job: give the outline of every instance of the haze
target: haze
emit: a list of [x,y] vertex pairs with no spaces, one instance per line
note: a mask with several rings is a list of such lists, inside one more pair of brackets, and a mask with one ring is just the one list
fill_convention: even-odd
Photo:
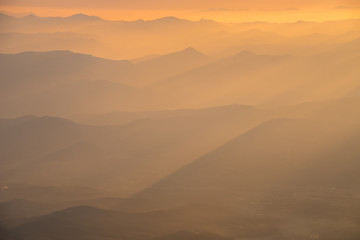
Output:
[[114,1],[4,0],[0,4],[0,240],[250,240],[302,240],[307,239],[360,240],[360,3],[350,0],[308,1],[261,0],[247,1],[223,0],[179,1],[152,0]]
[[352,18],[359,16],[360,10],[360,5],[358,1],[354,0],[341,0],[321,1],[299,0],[295,1],[281,0],[272,1],[260,0],[253,1],[239,0],[212,1],[202,0],[191,1],[185,0],[177,0],[173,1],[161,0],[154,0],[150,1],[142,0],[136,0],[130,1],[126,0],[118,1],[113,0],[99,1],[95,0],[89,1],[82,0],[72,1],[66,1],[54,0],[50,1],[32,0],[5,0],[0,3],[0,7],[8,11],[21,13],[22,12],[28,13],[30,12],[42,16],[66,16],[75,14],[81,12],[91,15],[95,15],[108,20],[132,20],[143,19],[147,20],[169,16],[174,16],[194,20],[198,20],[204,18],[225,22],[252,21],[266,21],[285,22],[301,20],[318,21]]

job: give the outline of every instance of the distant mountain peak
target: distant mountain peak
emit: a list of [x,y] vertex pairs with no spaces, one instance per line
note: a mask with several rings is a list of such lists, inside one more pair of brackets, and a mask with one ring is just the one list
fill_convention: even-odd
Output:
[[24,19],[35,19],[40,18],[38,16],[32,13],[24,17],[22,18]]
[[148,61],[143,62],[139,63],[141,64],[155,63],[161,61],[169,62],[167,61],[172,61],[175,59],[179,60],[180,59],[199,59],[199,58],[203,59],[208,57],[202,53],[191,47],[189,47],[187,48],[177,52],[169,53],[169,54],[157,57]]
[[71,19],[82,20],[102,20],[102,19],[96,16],[92,16],[81,13],[77,14],[67,17]]
[[230,59],[236,59],[240,60],[244,59],[255,58],[256,56],[260,56],[250,51],[243,51],[241,52],[240,52],[230,57]]
[[153,20],[152,22],[158,22],[169,23],[184,22],[190,22],[190,21],[183,19],[182,19],[175,17],[171,16],[167,16],[165,17]]
[[193,47],[189,47],[187,48],[183,49],[185,50],[180,51],[180,53],[184,53],[197,54],[203,55],[203,54],[194,48]]
[[199,51],[192,47],[189,47],[177,52],[171,53],[159,58],[177,57],[177,58],[181,57],[200,58],[207,58],[207,56]]

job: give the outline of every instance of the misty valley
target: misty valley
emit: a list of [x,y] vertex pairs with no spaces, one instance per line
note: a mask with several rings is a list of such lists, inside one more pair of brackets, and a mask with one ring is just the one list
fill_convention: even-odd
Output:
[[17,17],[0,13],[0,240],[298,240],[313,239],[336,240],[359,240],[360,234],[360,19],[313,22],[275,23],[267,22],[225,23],[204,19],[196,21],[167,17],[154,20],[112,21],[82,14],[65,17],[43,17],[32,15]]

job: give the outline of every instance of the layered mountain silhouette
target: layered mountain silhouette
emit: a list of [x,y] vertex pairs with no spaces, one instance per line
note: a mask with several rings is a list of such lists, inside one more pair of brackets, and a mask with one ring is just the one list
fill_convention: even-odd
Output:
[[[136,64],[125,61],[115,61],[96,58],[91,56],[62,51],[39,53],[25,53],[13,55],[2,55],[4,77],[1,83],[3,92],[0,107],[3,116],[16,116],[29,114],[67,116],[78,114],[101,113],[117,111],[137,111],[182,108],[197,108],[238,103],[253,105],[275,106],[300,103],[306,101],[321,101],[346,96],[357,88],[358,41],[353,41],[326,53],[306,57],[265,55],[259,55],[249,52],[243,52],[227,58],[215,61],[191,48]],[[49,65],[48,75],[41,73],[40,65],[45,62]],[[21,63],[22,72],[17,72],[13,62]],[[48,78],[55,75],[50,82]],[[318,78],[325,79],[318,82]],[[267,79],[273,79],[270,83]]]
[[[226,104],[230,102],[239,102],[252,105],[257,104],[272,106],[286,102],[288,104],[295,104],[307,101],[319,101],[342,97],[346,93],[358,86],[357,80],[358,72],[356,67],[358,60],[357,49],[359,45],[351,44],[351,50],[340,51],[336,50],[317,55],[306,57],[259,55],[248,52],[243,52],[232,57],[224,59],[187,73],[164,81],[153,87],[166,92],[173,92],[173,97],[182,107],[191,105],[195,103],[203,105],[212,105],[216,103]],[[322,87],[327,84],[326,88]]]
[[[26,182],[36,184],[46,183],[56,185],[72,185],[76,183],[90,187],[94,186],[104,188],[111,186],[126,192],[132,192],[138,190],[168,174],[175,169],[185,164],[227,141],[244,131],[255,126],[264,119],[270,118],[261,111],[250,107],[233,105],[208,109],[186,111],[182,114],[170,111],[160,118],[157,113],[139,115],[137,121],[123,125],[95,127],[78,124],[67,120],[48,117],[36,118],[30,117],[27,121],[15,119],[13,124],[4,124],[1,143],[2,155],[7,161],[2,162],[2,181],[10,183]],[[67,174],[67,178],[61,178],[63,174]],[[11,122],[9,119],[2,122]],[[129,185],[129,180],[134,184]],[[166,152],[163,147],[167,146]],[[22,136],[27,136],[25,140]]]
[[[30,52],[12,55],[1,55],[2,61],[3,78],[1,82],[2,94],[0,105],[2,114],[13,116],[29,114],[66,116],[78,113],[94,113],[95,111],[108,112],[116,110],[140,110],[156,108],[163,104],[163,93],[158,93],[151,90],[133,88],[129,86],[141,86],[160,81],[166,78],[208,63],[211,59],[193,49],[186,50],[157,58],[137,64],[133,64],[127,61],[119,61],[107,60],[91,56],[64,51],[44,52]],[[44,64],[48,67],[45,75],[43,72]],[[20,67],[22,72],[17,71],[15,67]],[[179,65],[184,66],[179,69]]]
[[[247,50],[254,51],[260,54],[309,54],[329,49],[333,45],[360,37],[359,32],[356,32],[358,25],[358,19],[350,20],[328,21],[322,23],[310,22],[285,23],[279,24],[266,22],[234,23],[221,23],[210,20],[191,21],[174,17],[166,17],[154,20],[116,21],[106,21],[94,16],[89,16],[82,14],[78,14],[68,17],[39,17],[34,15],[18,18],[2,15],[3,25],[1,32],[6,33],[12,32],[32,34],[41,33],[53,33],[55,28],[57,32],[69,32],[89,36],[98,40],[87,47],[87,52],[102,57],[118,59],[132,59],[155,54],[164,54],[191,46],[202,51],[216,54],[222,56],[229,56],[236,52]],[[9,52],[14,53],[22,51],[25,47],[29,50],[45,50],[64,49],[80,52],[85,48],[79,44],[69,45],[69,41],[75,40],[69,36],[65,36],[62,40],[55,44],[51,41],[47,42],[40,38],[28,46],[28,39],[19,38],[3,42],[1,52]]]
[[[21,18],[0,14],[0,72],[0,240],[185,240],[229,240],[234,239],[271,240],[304,239],[351,240],[360,239],[360,191],[359,187],[360,151],[360,42],[359,19],[316,22],[303,21],[284,23],[257,22],[221,23],[211,20],[192,21],[171,16],[152,20],[112,21],[79,13],[68,17],[41,17],[31,14]],[[231,13],[223,10],[217,13],[226,16]],[[269,15],[281,14],[268,11]]]

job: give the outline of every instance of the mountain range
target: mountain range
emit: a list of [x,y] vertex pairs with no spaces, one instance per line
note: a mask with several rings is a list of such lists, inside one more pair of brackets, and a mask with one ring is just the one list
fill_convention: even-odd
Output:
[[222,23],[210,20],[193,21],[169,16],[155,20],[111,21],[83,14],[66,17],[41,17],[31,14],[21,18],[0,14],[0,240],[192,240],[274,240],[303,239],[360,240],[360,162],[360,42],[359,19],[317,22],[301,21],[291,23],[252,22],[242,23]]

